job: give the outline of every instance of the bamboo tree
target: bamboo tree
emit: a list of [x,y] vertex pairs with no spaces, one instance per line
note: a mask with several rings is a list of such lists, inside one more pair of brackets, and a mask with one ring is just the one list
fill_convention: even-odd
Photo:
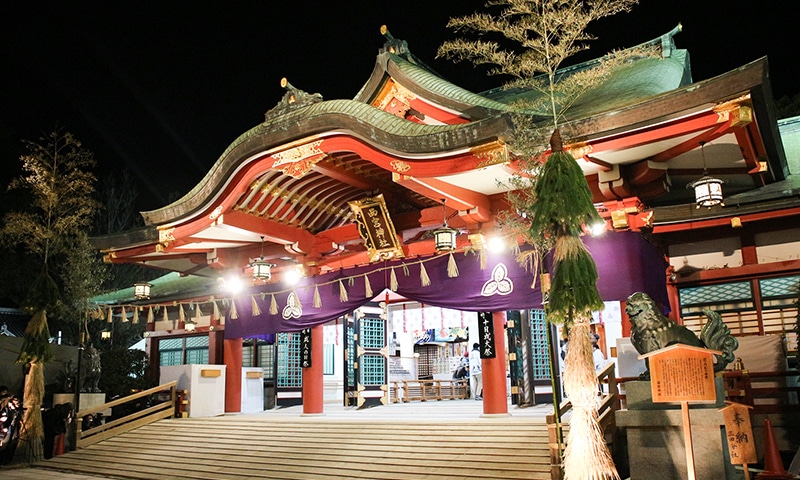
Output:
[[[437,55],[458,61],[467,60],[476,65],[491,65],[488,74],[510,76],[511,80],[504,86],[538,92],[540,96],[516,104],[515,135],[510,146],[525,159],[522,163],[523,174],[511,181],[516,191],[509,195],[510,202],[521,216],[511,222],[534,248],[534,256],[553,251],[554,268],[546,312],[549,321],[563,324],[570,334],[564,377],[564,388],[574,407],[563,465],[565,478],[569,480],[599,480],[619,477],[597,421],[596,393],[597,389],[589,330],[591,311],[603,308],[603,302],[596,287],[597,272],[594,260],[579,238],[585,227],[601,220],[593,205],[591,193],[579,166],[571,154],[564,150],[559,127],[567,112],[577,99],[597,85],[632,55],[647,55],[648,52],[613,53],[607,56],[593,68],[562,75],[559,70],[564,60],[588,48],[588,42],[594,38],[585,30],[591,21],[631,9],[638,0],[490,0],[485,6],[500,9],[496,14],[480,13],[452,19],[447,24],[458,32],[475,33],[481,36],[476,40],[457,39],[443,43]],[[548,156],[545,148],[548,129],[550,133]],[[522,261],[531,262],[529,254]],[[493,38],[502,38],[502,44]]]
[[82,318],[85,311],[73,312],[74,309],[85,310],[87,306],[86,299],[91,291],[91,274],[99,274],[96,258],[92,262],[86,234],[98,203],[93,199],[95,176],[87,170],[94,165],[93,154],[82,148],[80,143],[71,134],[56,131],[36,142],[24,141],[28,153],[20,157],[23,174],[11,182],[9,189],[18,189],[30,196],[29,209],[6,214],[0,234],[4,245],[13,248],[21,248],[25,253],[34,257],[39,265],[21,308],[33,315],[27,326],[18,362],[30,368],[25,380],[23,399],[25,408],[19,442],[13,461],[17,463],[29,463],[43,459],[43,442],[44,433],[40,411],[44,393],[44,364],[51,359],[48,313]]

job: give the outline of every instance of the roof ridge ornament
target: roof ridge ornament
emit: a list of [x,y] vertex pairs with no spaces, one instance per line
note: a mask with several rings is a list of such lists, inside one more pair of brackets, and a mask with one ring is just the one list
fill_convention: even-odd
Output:
[[282,99],[278,102],[276,106],[269,110],[265,114],[265,121],[285,114],[291,111],[313,104],[324,101],[322,95],[318,93],[311,94],[294,87],[285,77],[281,79],[280,86],[287,90]]
[[386,39],[384,46],[381,50],[380,53],[388,52],[394,54],[402,56],[407,59],[411,59],[410,51],[406,41],[395,38],[389,31],[387,25],[382,25],[380,28],[381,35],[383,35]]

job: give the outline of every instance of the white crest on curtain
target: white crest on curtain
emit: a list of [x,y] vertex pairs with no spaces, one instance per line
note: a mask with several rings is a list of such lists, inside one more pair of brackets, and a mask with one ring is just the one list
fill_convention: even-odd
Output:
[[284,308],[282,312],[282,316],[284,319],[295,318],[299,318],[302,314],[302,309],[299,301],[297,297],[295,292],[291,292],[287,298],[287,304]]
[[494,295],[507,295],[513,292],[513,283],[508,277],[507,267],[502,263],[498,263],[492,271],[492,278],[484,284],[481,290],[481,295],[486,297]]

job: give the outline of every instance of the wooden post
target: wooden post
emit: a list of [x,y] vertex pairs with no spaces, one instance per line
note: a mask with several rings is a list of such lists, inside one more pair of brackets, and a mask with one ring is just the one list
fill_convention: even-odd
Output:
[[241,411],[242,358],[243,338],[237,338],[235,339],[224,339],[224,350],[223,355],[226,368],[225,387],[225,413],[235,413]]
[[323,414],[324,404],[324,350],[323,345],[324,341],[323,326],[319,325],[311,328],[311,366],[302,368],[303,410],[303,415],[319,415]]
[[692,439],[690,417],[688,401],[682,401],[681,405],[683,422],[684,444],[685,445],[688,480],[695,480],[696,478]]
[[484,415],[508,415],[508,405],[506,375],[505,344],[505,333],[504,329],[505,317],[505,312],[492,312],[492,321],[494,336],[494,348],[497,355],[493,358],[482,358],[483,410]]

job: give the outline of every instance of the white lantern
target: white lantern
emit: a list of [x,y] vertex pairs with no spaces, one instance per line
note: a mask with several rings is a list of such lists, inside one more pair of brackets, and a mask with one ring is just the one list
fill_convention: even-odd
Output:
[[458,233],[457,229],[450,228],[447,224],[445,205],[446,199],[442,199],[443,213],[443,226],[433,232],[435,244],[435,250],[438,252],[448,252],[453,251],[456,247],[456,237]]
[[716,205],[724,206],[723,199],[722,188],[723,180],[709,176],[707,170],[704,149],[705,142],[700,142],[703,167],[703,177],[688,184],[686,187],[694,189],[697,208],[705,207],[710,208]]
[[275,266],[275,265],[268,262],[263,259],[261,256],[260,258],[252,262],[251,266],[253,270],[253,277],[260,280],[267,281],[271,279],[271,268]]
[[722,189],[723,180],[706,175],[688,185],[694,189],[697,208],[704,207],[710,208],[716,205],[724,205]]
[[137,299],[150,299],[150,290],[152,285],[146,282],[137,282],[134,286],[134,297]]

